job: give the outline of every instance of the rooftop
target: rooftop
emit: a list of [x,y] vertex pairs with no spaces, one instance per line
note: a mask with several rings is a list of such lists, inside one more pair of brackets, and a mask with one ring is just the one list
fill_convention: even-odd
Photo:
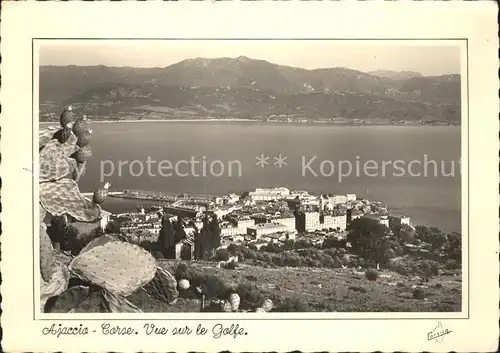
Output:
[[254,230],[261,229],[280,229],[286,227],[283,225],[278,223],[270,222],[268,223],[261,223],[254,226],[248,227],[250,229],[256,229]]

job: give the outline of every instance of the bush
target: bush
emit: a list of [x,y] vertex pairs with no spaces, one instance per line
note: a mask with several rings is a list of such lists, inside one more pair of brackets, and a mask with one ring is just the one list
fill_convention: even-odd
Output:
[[240,307],[248,309],[253,309],[259,306],[265,298],[259,289],[255,284],[247,283],[242,283],[238,285],[235,291],[240,297]]
[[366,293],[366,289],[362,287],[358,286],[349,286],[348,289],[353,291],[355,292]]
[[257,277],[253,275],[249,275],[245,276],[245,277],[248,281],[253,282],[257,281]]
[[425,291],[421,288],[415,288],[413,291],[413,298],[416,299],[424,299],[425,297]]
[[398,297],[406,299],[410,299],[414,298],[414,295],[412,293],[406,292],[402,292],[398,294]]
[[230,286],[217,276],[211,275],[206,275],[193,279],[193,282],[201,284],[206,286],[206,295],[210,298],[218,297],[219,298],[226,298],[231,290]]
[[434,288],[441,288],[444,286],[440,283],[436,283],[434,286]]
[[218,261],[228,261],[230,256],[229,252],[227,249],[223,248],[219,249],[217,249],[215,253],[215,259]]
[[237,262],[233,261],[231,261],[229,262],[224,264],[223,267],[225,269],[233,270],[236,269],[237,265]]
[[182,279],[186,279],[190,281],[191,282],[195,276],[195,272],[188,264],[181,262],[176,267],[174,271],[174,276],[176,279],[178,281]]
[[461,267],[456,260],[450,259],[449,260],[448,259],[444,265],[444,268],[449,270],[453,270],[458,269]]
[[365,276],[367,280],[372,281],[376,281],[378,279],[379,275],[378,271],[377,271],[373,269],[369,269],[365,272]]
[[274,243],[270,243],[268,244],[261,249],[263,249],[268,252],[275,253],[279,253],[283,252],[283,248],[279,245]]
[[277,305],[274,311],[279,312],[307,312],[311,311],[308,304],[300,299],[301,298],[294,297],[292,298],[287,298],[282,302]]
[[151,254],[157,259],[161,259],[165,257],[164,256],[162,252],[160,251],[155,251]]
[[443,302],[437,302],[432,304],[432,311],[437,312],[451,312],[458,311],[452,304]]

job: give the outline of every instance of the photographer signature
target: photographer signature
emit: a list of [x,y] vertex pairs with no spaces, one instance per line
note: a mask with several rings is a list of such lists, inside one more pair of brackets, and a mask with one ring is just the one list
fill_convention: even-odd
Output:
[[441,322],[438,322],[438,325],[431,331],[427,333],[427,337],[428,341],[435,340],[439,343],[440,343],[444,340],[444,336],[449,334],[453,332],[452,331],[448,329],[443,327]]

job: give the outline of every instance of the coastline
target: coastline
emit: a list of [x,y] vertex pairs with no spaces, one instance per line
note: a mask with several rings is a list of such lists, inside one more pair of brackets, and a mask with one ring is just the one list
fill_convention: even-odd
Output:
[[[294,121],[290,122],[284,121],[264,121],[252,119],[244,119],[232,118],[228,119],[214,118],[177,119],[141,119],[101,120],[94,120],[90,118],[92,123],[106,124],[117,123],[154,123],[159,122],[163,123],[210,122],[214,122],[219,123],[223,122],[232,123],[248,123],[271,124],[296,125],[304,125],[308,126],[312,125],[345,126],[391,126],[422,127],[426,126],[435,127],[462,127],[458,124],[424,124],[416,122],[407,123],[389,122],[370,122],[366,121],[362,122],[343,122],[321,121],[306,121],[308,122]],[[56,120],[52,121],[39,121],[39,124],[51,125],[60,123]]]

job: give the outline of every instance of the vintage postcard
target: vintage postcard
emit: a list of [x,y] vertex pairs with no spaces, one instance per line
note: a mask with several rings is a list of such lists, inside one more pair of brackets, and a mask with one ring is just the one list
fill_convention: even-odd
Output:
[[498,77],[496,8],[492,2],[448,3],[197,2],[59,3],[7,3],[2,12],[2,246],[3,347],[7,351],[235,351],[495,351],[498,343]]

